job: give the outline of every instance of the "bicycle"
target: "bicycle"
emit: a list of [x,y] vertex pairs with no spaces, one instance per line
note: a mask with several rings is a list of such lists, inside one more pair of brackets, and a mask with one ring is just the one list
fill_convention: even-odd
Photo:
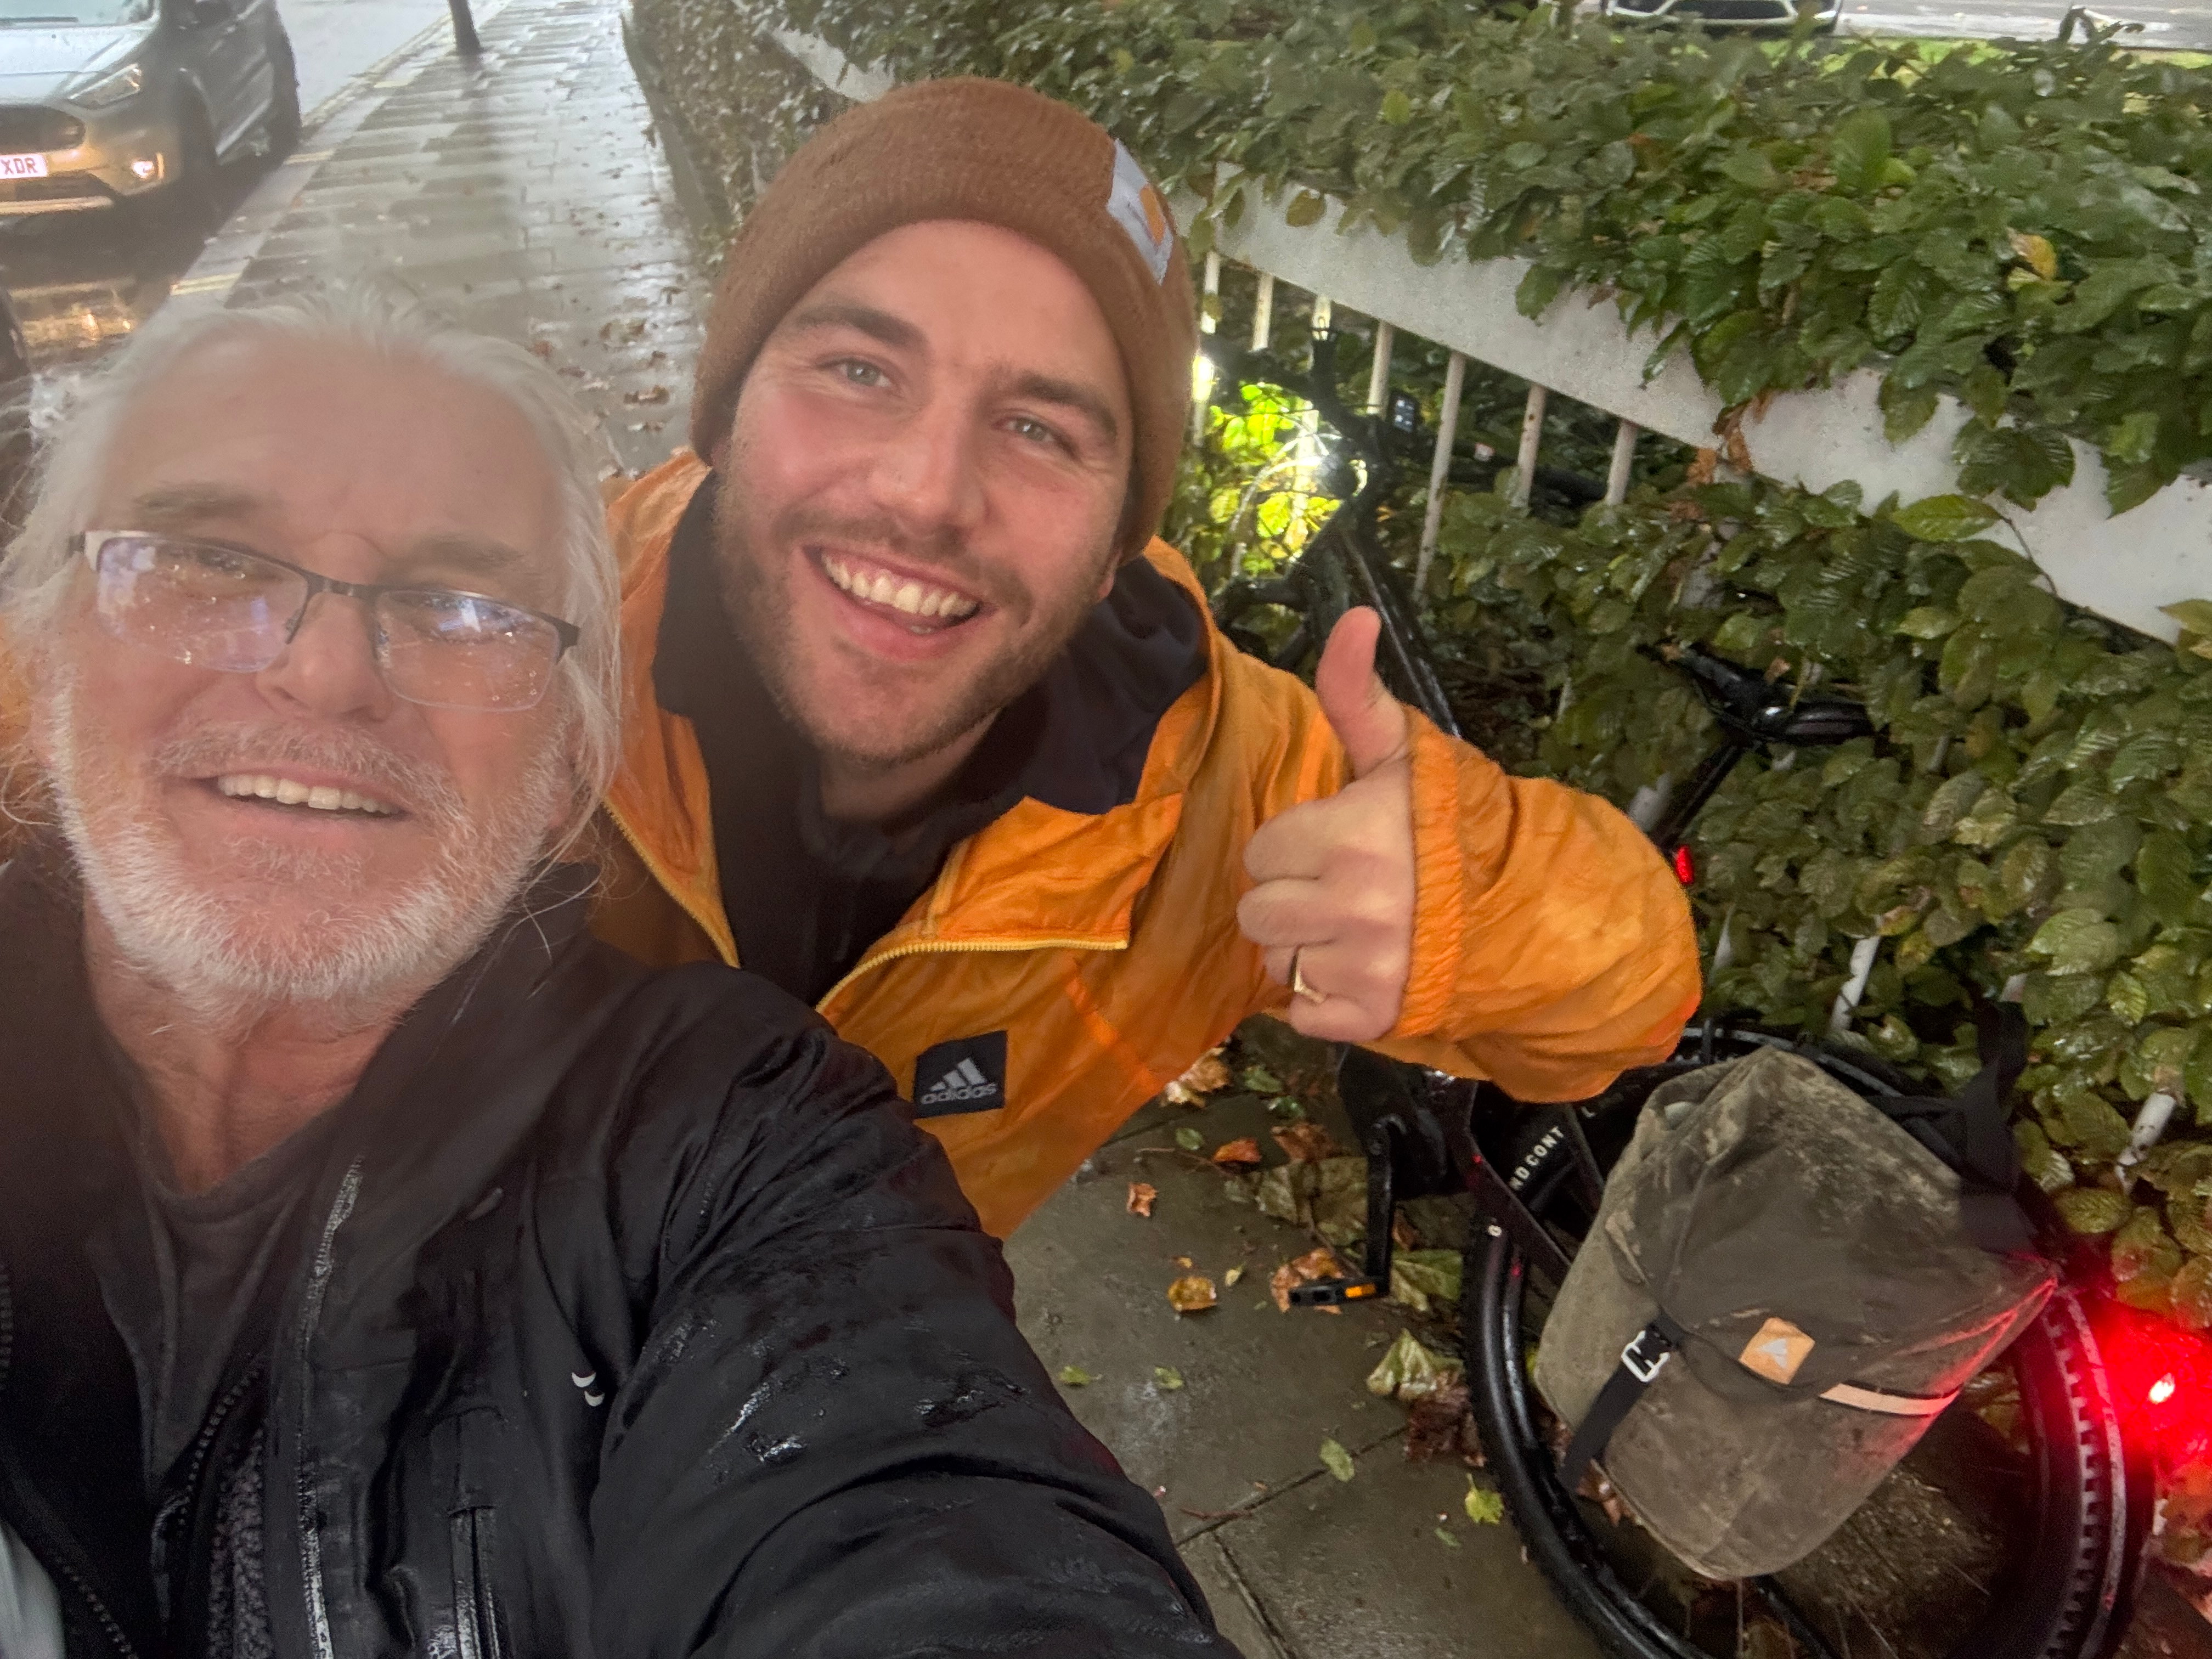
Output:
[[[1532,1109],[1494,1088],[1346,1049],[1339,1088],[1368,1159],[1368,1223],[1360,1274],[1300,1286],[1292,1300],[1316,1306],[1388,1293],[1396,1204],[1427,1194],[1467,1194],[1475,1218],[1463,1266],[1461,1325],[1471,1403],[1492,1474],[1530,1557],[1575,1615],[1620,1659],[1706,1659],[1744,1653],[1747,1628],[1778,1626],[1793,1652],[1828,1659],[1877,1650],[1898,1659],[2102,1659],[2124,1634],[2151,1522],[2151,1481],[2141,1449],[2129,1446],[2092,1314],[2106,1289],[2093,1251],[2072,1243],[2032,1184],[2022,1189],[2063,1276],[2039,1316],[1950,1409],[1838,1534],[1806,1560],[1773,1577],[1717,1585],[1697,1579],[1588,1483],[1570,1491],[1559,1475],[1565,1434],[1536,1393],[1528,1373],[1542,1322],[1648,1094],[1671,1076],[1767,1047],[1787,1047],[1868,1097],[1917,1094],[1911,1082],[1869,1054],[1711,1016],[1692,1026],[1668,1061],[1625,1075],[1595,1100]],[[1377,518],[1420,425],[1414,399],[1395,392],[1381,416],[1352,416],[1336,394],[1333,337],[1316,339],[1310,400],[1364,466],[1359,486],[1291,562],[1268,578],[1226,583],[1216,611],[1231,640],[1281,667],[1301,668],[1356,592],[1382,615],[1384,680],[1449,733],[1459,731],[1408,599],[1382,550]],[[1697,651],[1674,657],[1721,726],[1721,742],[1647,831],[1687,881],[1687,830],[1734,767],[1754,751],[1832,745],[1875,731],[1863,707],[1835,696],[1788,700],[1758,674]],[[1273,647],[1246,619],[1261,603],[1295,609],[1301,622]]]

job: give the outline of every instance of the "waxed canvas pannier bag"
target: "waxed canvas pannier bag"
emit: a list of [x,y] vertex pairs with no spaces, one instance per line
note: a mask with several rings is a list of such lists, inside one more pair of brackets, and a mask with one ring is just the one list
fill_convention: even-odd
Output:
[[[1650,1096],[1545,1326],[1534,1374],[1542,1396],[1578,1437],[1566,1460],[1571,1484],[1594,1455],[1620,1498],[1661,1543],[1698,1572],[1721,1580],[1776,1571],[1811,1553],[1863,1502],[1959,1391],[2035,1316],[2056,1280],[2008,1194],[2018,1167],[2002,1107],[2012,1078],[1984,1071],[1972,1114],[1958,1101],[1891,1102],[1881,1110],[1801,1055],[1777,1048],[1696,1071],[1663,1085]],[[1949,1139],[1929,1130],[1929,1113],[1952,1108]]]

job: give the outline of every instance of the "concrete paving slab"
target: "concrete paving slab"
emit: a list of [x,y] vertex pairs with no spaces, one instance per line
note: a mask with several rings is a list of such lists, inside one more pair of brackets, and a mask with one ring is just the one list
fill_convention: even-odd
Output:
[[[1008,1243],[1024,1328],[1051,1370],[1076,1364],[1098,1379],[1066,1392],[1078,1414],[1115,1453],[1134,1480],[1158,1493],[1178,1536],[1194,1534],[1211,1518],[1314,1473],[1323,1439],[1364,1448],[1397,1433],[1399,1408],[1366,1395],[1362,1382],[1400,1327],[1395,1309],[1277,1311],[1267,1286],[1273,1268],[1315,1243],[1299,1231],[1223,1200],[1220,1176],[1164,1137],[1120,1139],[1094,1158]],[[1268,1119],[1263,1103],[1246,1097],[1189,1116],[1212,1145],[1249,1133],[1267,1141]],[[1178,1315],[1165,1298],[1168,1285],[1188,1271],[1211,1275],[1218,1288],[1218,1305],[1205,1314]],[[1149,1221],[1127,1213],[1130,1182],[1150,1182],[1159,1194]],[[1156,1366],[1179,1373],[1182,1387],[1164,1386]],[[1243,1267],[1238,1284],[1226,1285],[1227,1270]]]
[[[1294,1659],[1599,1659],[1600,1650],[1555,1601],[1534,1568],[1524,1562],[1510,1522],[1480,1526],[1468,1521],[1462,1506],[1469,1476],[1449,1463],[1408,1464],[1395,1438],[1358,1456],[1352,1481],[1321,1478],[1260,1507],[1250,1517],[1221,1525],[1214,1534],[1240,1582],[1254,1588],[1261,1616]],[[1439,1528],[1457,1541],[1445,1544]]]

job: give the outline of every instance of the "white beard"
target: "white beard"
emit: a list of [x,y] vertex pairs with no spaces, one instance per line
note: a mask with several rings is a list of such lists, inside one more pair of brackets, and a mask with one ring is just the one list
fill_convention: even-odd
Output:
[[313,889],[321,902],[295,921],[279,921],[246,891],[208,891],[198,887],[180,848],[161,833],[149,780],[188,770],[196,750],[216,758],[238,754],[236,733],[200,732],[166,746],[135,775],[113,765],[88,768],[72,685],[56,687],[45,717],[57,812],[87,895],[125,959],[211,1026],[254,1019],[281,1009],[319,1008],[342,1020],[424,991],[473,953],[532,876],[546,848],[545,829],[570,786],[556,745],[551,746],[517,788],[482,819],[471,819],[448,778],[362,738],[272,730],[250,748],[258,770],[289,763],[330,767],[372,783],[384,779],[437,837],[438,852],[421,877],[404,885],[369,890],[360,858],[307,853],[242,836],[225,850],[233,869],[255,884]]

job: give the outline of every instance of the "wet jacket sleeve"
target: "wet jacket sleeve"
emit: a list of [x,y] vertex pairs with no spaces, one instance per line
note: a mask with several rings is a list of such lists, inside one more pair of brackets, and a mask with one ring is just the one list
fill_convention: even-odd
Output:
[[611,1659],[698,1654],[749,1659],[861,1659],[902,1653],[1232,1656],[1169,1540],[1158,1510],[1073,1418],[1014,1323],[1009,1275],[997,1243],[980,1231],[938,1145],[905,1121],[881,1066],[813,1024],[776,1042],[713,1109],[669,1113],[627,1165],[684,1174],[624,1194],[633,1230],[654,1236],[641,1352],[615,1394],[593,1504],[595,1650]]
[[[1482,753],[1410,710],[1417,906],[1408,982],[1398,1025],[1374,1047],[1401,1059],[1492,1079],[1524,1101],[1572,1100],[1600,1092],[1622,1070],[1665,1058],[1697,1005],[1701,982],[1688,904],[1667,865],[1627,817],[1605,800],[1550,781],[1513,777]],[[1221,648],[1216,665],[1277,728],[1256,781],[1261,818],[1340,787],[1347,774],[1342,750],[1310,690],[1249,659]],[[1270,984],[1265,1006],[1279,1012],[1289,994]]]
[[1681,887],[1648,839],[1611,803],[1553,781],[1511,776],[1480,752],[1412,716],[1417,895],[1412,965],[1399,1024],[1379,1047],[1403,1059],[1486,1076],[1525,1101],[1571,1100],[1598,1093],[1624,1069],[1665,1059],[1698,1002],[1700,982],[1694,928]]

